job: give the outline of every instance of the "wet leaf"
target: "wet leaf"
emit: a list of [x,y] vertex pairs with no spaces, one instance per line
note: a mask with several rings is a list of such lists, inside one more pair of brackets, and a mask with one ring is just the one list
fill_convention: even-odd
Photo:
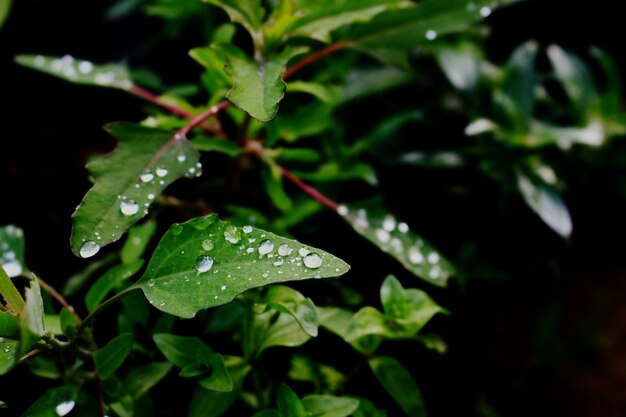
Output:
[[103,347],[98,350],[94,353],[94,361],[100,378],[104,380],[112,376],[117,369],[122,365],[127,356],[131,353],[134,343],[134,336],[129,333],[122,333],[111,340]]
[[86,60],[77,59],[69,55],[58,57],[38,55],[18,55],[15,59],[17,63],[32,69],[40,71],[63,79],[70,82],[80,84],[113,88],[125,90],[131,89],[133,85],[127,68],[121,64],[112,64],[98,65]]
[[309,395],[302,398],[302,404],[311,417],[346,417],[351,416],[354,411],[359,407],[359,400],[354,398],[340,397],[329,395]]
[[182,224],[173,225],[165,235],[156,249],[144,275],[135,286],[141,288],[150,302],[158,309],[185,318],[193,317],[199,310],[227,303],[246,290],[279,282],[340,276],[350,268],[346,263],[328,253],[250,226],[241,228],[218,220],[216,214],[196,218]]
[[309,48],[297,47],[288,47],[280,54],[262,63],[254,61],[238,48],[231,45],[219,45],[220,50],[227,56],[226,72],[233,78],[233,85],[226,97],[235,105],[245,111],[254,118],[262,122],[267,122],[274,118],[278,110],[278,104],[283,98],[286,85],[282,80],[282,75],[286,69],[286,65],[289,60],[297,55],[306,52]]
[[20,294],[9,277],[6,273],[3,266],[0,266],[0,298],[2,301],[1,305],[10,314],[16,316],[20,314],[25,307],[25,303]]
[[112,153],[91,162],[86,166],[95,179],[95,184],[86,195],[73,216],[73,227],[71,241],[72,250],[75,255],[85,258],[93,256],[104,246],[119,239],[128,228],[147,214],[147,208],[166,187],[179,178],[196,176],[200,172],[199,155],[185,139],[170,141],[175,135],[171,132],[128,123],[114,123],[106,126],[106,130],[119,140],[118,146]]
[[20,356],[18,352],[19,342],[18,340],[10,339],[6,337],[0,337],[0,375],[3,375],[10,371],[17,363]]
[[58,387],[50,389],[40,398],[26,410],[22,417],[62,417],[69,414],[75,408],[76,390],[69,387]]
[[20,314],[20,334],[19,355],[22,356],[45,334],[43,318],[44,314],[43,302],[40,287],[37,278],[33,277],[30,281],[30,287],[25,288],[25,304],[24,308]]
[[318,321],[315,306],[310,298],[305,298],[300,292],[288,287],[280,285],[271,286],[262,301],[267,307],[283,313],[287,313],[293,317],[304,331],[309,335],[313,337],[317,337],[318,327]]
[[386,212],[376,204],[368,203],[358,205],[340,206],[338,211],[353,228],[357,232],[373,243],[385,252],[396,259],[408,270],[417,276],[434,285],[443,287],[447,285],[448,278],[454,274],[454,269],[448,260],[430,244],[411,230],[407,224],[396,219],[393,215]]
[[[12,225],[8,225],[0,227],[0,266],[10,278],[20,276],[23,272],[27,270],[24,259],[24,238],[22,229]],[[0,288],[0,295],[2,292],[2,288]]]
[[371,369],[378,380],[387,392],[390,394],[409,417],[426,417],[427,413],[425,408],[422,394],[410,373],[403,364],[393,357],[383,356],[370,358],[368,362]]
[[140,270],[144,263],[144,261],[140,259],[131,263],[118,265],[113,267],[103,274],[89,290],[85,297],[85,304],[89,312],[92,311],[105,299],[109,292],[118,287],[121,283],[134,275]]

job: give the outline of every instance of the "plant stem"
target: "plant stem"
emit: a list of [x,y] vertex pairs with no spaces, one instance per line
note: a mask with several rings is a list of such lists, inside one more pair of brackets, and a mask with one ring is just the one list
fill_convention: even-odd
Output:
[[283,177],[290,181],[299,188],[311,197],[324,205],[334,211],[337,211],[340,205],[340,204],[324,195],[313,187],[307,184],[285,168],[279,165],[280,170]]
[[43,352],[44,351],[40,348],[36,348],[28,352],[21,357],[18,362],[21,363],[22,363],[30,359],[31,358],[36,356]]
[[127,288],[109,298],[97,306],[94,310],[90,312],[80,324],[77,329],[77,333],[79,336],[87,323],[94,319],[94,317],[111,304],[116,301],[127,293],[138,288],[135,286],[131,286]]
[[301,60],[285,71],[283,75],[283,79],[287,79],[300,70],[305,67],[321,58],[350,46],[353,43],[347,42],[337,42],[339,43],[332,44],[308,56]]
[[101,417],[106,417],[105,403],[104,399],[102,383],[97,371],[94,366],[94,374],[95,372],[94,382],[96,386],[96,388],[98,399],[98,416]]
[[73,307],[67,301],[63,296],[59,293],[50,285],[43,280],[41,278],[37,277],[38,282],[45,291],[60,304],[64,307],[68,309],[75,317],[80,318]]
[[133,85],[128,91],[132,94],[144,99],[169,111],[172,113],[187,119],[193,118],[193,114],[172,104],[166,103],[161,100],[158,95],[152,92],[140,87]]
[[185,137],[191,129],[201,124],[210,117],[215,115],[224,109],[229,107],[233,104],[227,100],[223,100],[223,101],[211,107],[197,116],[191,118],[190,122],[178,131],[178,134]]

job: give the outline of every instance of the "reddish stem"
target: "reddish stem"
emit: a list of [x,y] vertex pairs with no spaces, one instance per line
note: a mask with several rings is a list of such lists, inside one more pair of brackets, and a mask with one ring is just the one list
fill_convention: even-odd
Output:
[[313,187],[305,183],[304,182],[282,166],[279,166],[282,175],[287,179],[293,183],[299,188],[310,196],[314,199],[326,206],[334,211],[338,211],[339,203],[327,197]]
[[166,103],[160,100],[159,96],[145,89],[134,85],[128,91],[133,94],[159,106],[160,106],[174,114],[178,115],[184,118],[190,119],[194,116],[191,113],[172,104]]
[[68,309],[75,317],[80,318],[73,308],[65,299],[62,295],[55,290],[55,289],[40,278],[36,278],[41,286],[47,293],[64,307]]
[[287,79],[300,70],[305,67],[321,58],[337,51],[345,48],[350,46],[352,44],[349,42],[339,42],[328,46],[308,56],[301,60],[285,71],[283,75],[283,79]]

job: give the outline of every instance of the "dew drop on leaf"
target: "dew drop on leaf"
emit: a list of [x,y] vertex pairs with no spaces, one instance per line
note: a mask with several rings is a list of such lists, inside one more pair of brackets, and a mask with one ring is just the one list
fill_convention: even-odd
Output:
[[183,226],[181,224],[177,223],[171,226],[172,233],[175,235],[179,235],[183,230]]
[[82,245],[79,251],[80,254],[82,258],[88,258],[94,256],[100,249],[100,248],[99,244],[94,241],[87,241],[82,244]]
[[402,233],[407,233],[409,230],[409,228],[407,224],[403,222],[402,222],[398,224],[398,230]]
[[148,170],[146,170],[141,174],[140,175],[140,180],[145,183],[152,181],[154,179],[154,175]]
[[314,269],[318,268],[322,265],[323,261],[321,257],[316,253],[310,253],[304,257],[304,265],[309,268]]
[[409,261],[414,264],[419,264],[423,262],[424,258],[421,252],[415,247],[411,247],[408,252]]
[[66,415],[71,412],[75,405],[75,402],[72,400],[67,400],[60,403],[55,407],[55,411],[58,416],[62,417]]
[[485,18],[489,16],[492,12],[492,10],[490,7],[486,6],[485,6],[481,8],[479,12],[481,16]]
[[159,177],[164,177],[168,174],[168,170],[165,168],[161,167],[157,167],[156,171],[156,175]]
[[244,233],[248,234],[252,232],[253,230],[252,226],[248,225],[244,226],[243,225],[243,229]]
[[139,206],[134,200],[123,200],[120,204],[120,210],[124,216],[130,216],[135,214],[138,212]]
[[387,215],[383,220],[383,221],[382,225],[384,230],[388,232],[392,232],[395,229],[396,225],[396,221],[394,217],[390,215]]
[[438,253],[434,252],[433,252],[429,254],[427,258],[429,263],[431,264],[435,264],[440,261],[439,260],[440,258]]
[[212,240],[206,239],[202,241],[202,248],[207,251],[211,251],[214,247],[214,244]]
[[293,250],[289,245],[285,244],[282,244],[278,249],[278,254],[281,256],[290,256],[293,251]]
[[426,39],[431,41],[436,39],[437,37],[437,32],[433,30],[428,30],[425,35]]
[[195,267],[198,272],[206,272],[210,270],[213,265],[214,262],[212,258],[208,256],[204,255],[200,256],[196,259],[196,265]]
[[298,254],[303,257],[308,255],[310,252],[309,250],[303,247],[298,250]]
[[265,255],[273,251],[274,249],[274,244],[271,240],[267,239],[262,241],[261,240],[259,247],[258,246],[258,251],[260,255]]
[[233,244],[238,244],[241,239],[241,234],[240,230],[236,227],[232,225],[228,225],[224,230],[224,238],[228,241]]
[[182,153],[177,156],[177,161],[181,163],[186,161],[186,156]]
[[277,257],[273,263],[274,266],[279,267],[277,266],[282,266],[284,262],[284,259],[281,257]]

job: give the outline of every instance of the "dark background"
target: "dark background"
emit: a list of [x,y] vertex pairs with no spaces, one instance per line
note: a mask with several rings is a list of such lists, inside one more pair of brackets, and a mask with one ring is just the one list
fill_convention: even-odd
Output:
[[[626,293],[626,261],[624,254],[626,165],[619,159],[626,149],[618,143],[606,150],[596,152],[586,166],[569,165],[566,198],[574,219],[574,234],[570,243],[560,240],[520,203],[511,217],[503,220],[498,213],[497,194],[486,185],[485,193],[460,205],[442,192],[446,178],[432,180],[425,193],[431,193],[432,206],[421,209],[432,221],[424,227],[425,236],[437,236],[437,229],[448,233],[432,239],[444,249],[461,238],[491,242],[485,260],[508,272],[507,279],[472,283],[446,294],[434,292],[452,312],[451,317],[437,322],[451,347],[447,356],[431,356],[416,365],[416,377],[424,391],[432,415],[532,416],[626,416],[626,308],[621,301]],[[115,145],[99,126],[114,120],[140,121],[145,103],[119,92],[76,86],[16,66],[12,57],[18,53],[70,54],[97,62],[126,59],[132,66],[154,68],[169,82],[195,81],[200,69],[187,56],[185,51],[204,42],[190,29],[175,43],[146,44],[147,33],[158,37],[162,21],[135,14],[116,22],[105,19],[111,1],[17,0],[7,22],[0,32],[0,73],[2,102],[0,144],[0,224],[15,224],[24,229],[27,241],[28,266],[54,284],[62,285],[64,279],[87,263],[74,257],[69,250],[70,216],[90,185],[83,165],[90,155],[107,151]],[[504,61],[516,45],[533,38],[543,45],[555,43],[582,53],[597,45],[611,54],[622,69],[626,68],[622,31],[624,19],[616,2],[531,1],[496,12],[487,20],[493,29],[488,45],[492,60]],[[19,407],[22,388],[24,374],[0,378],[0,398]],[[386,178],[387,184],[403,184],[392,170]],[[389,193],[402,194],[402,186]],[[338,253],[348,259],[355,254]],[[419,349],[414,356],[425,356]]]

